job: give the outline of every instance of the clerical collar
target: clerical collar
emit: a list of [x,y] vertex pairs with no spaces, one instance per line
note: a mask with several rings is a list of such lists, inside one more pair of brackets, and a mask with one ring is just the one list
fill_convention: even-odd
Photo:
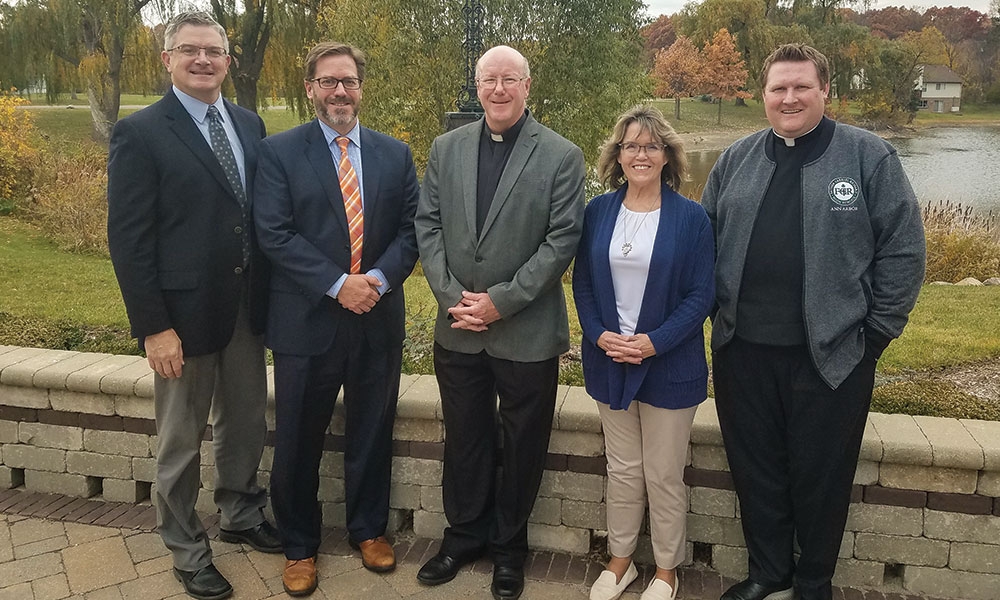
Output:
[[784,141],[784,145],[788,147],[794,147],[798,141],[799,142],[803,141],[814,132],[818,129],[820,125],[826,117],[824,116],[817,125],[802,135],[795,138],[786,137],[782,136],[772,129],[773,134],[778,138]]
[[513,143],[518,137],[519,133],[525,123],[528,113],[527,108],[524,113],[516,123],[506,130],[500,133],[495,133],[491,131],[486,123],[485,118],[483,120],[483,131],[486,137],[491,141],[495,143]]

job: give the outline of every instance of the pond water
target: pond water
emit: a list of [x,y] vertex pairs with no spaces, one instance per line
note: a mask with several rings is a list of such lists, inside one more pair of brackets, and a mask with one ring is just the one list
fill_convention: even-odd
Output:
[[[920,130],[912,137],[888,140],[897,148],[900,159],[921,204],[943,201],[975,207],[977,212],[985,214],[992,210],[995,214],[1000,213],[1000,126],[971,126],[928,128]],[[699,198],[709,172],[722,151],[694,151],[687,154],[691,171],[691,181],[682,186],[682,193],[693,198]]]

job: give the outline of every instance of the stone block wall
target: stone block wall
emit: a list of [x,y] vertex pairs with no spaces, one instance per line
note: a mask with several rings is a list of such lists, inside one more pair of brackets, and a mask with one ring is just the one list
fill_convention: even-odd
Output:
[[[836,585],[976,600],[998,599],[1000,587],[1000,423],[872,413],[867,426],[853,492],[853,499],[835,581]],[[154,492],[156,439],[152,397],[152,374],[143,358],[0,346],[0,486],[128,502],[146,502]],[[533,547],[580,554],[605,548],[604,482],[606,466],[599,417],[594,403],[581,388],[561,387],[541,490],[531,520],[529,540]],[[440,488],[444,433],[436,381],[432,376],[402,376],[395,432],[390,526],[394,530],[437,539],[445,526]],[[740,578],[746,573],[746,556],[737,503],[712,400],[707,401],[696,414],[685,477],[689,487],[687,560],[703,562],[727,577]],[[326,524],[344,526],[343,412],[339,405],[327,435],[321,471],[320,497]],[[209,427],[202,451],[202,489],[198,507],[215,513],[212,498],[214,464]],[[259,473],[267,483],[273,451],[269,437]],[[636,558],[642,562],[653,561],[648,538],[643,536]],[[273,403],[267,415],[273,430]]]

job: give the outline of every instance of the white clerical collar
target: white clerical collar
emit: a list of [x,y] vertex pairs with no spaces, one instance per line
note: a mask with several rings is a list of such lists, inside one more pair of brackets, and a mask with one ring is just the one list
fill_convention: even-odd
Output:
[[800,139],[806,136],[817,128],[822,121],[822,118],[819,123],[811,129],[803,134],[795,138],[786,137],[782,136],[772,129],[774,135],[784,141],[786,147],[794,147],[796,144],[796,139]]
[[501,134],[493,133],[491,130],[490,135],[491,140],[495,142],[501,143],[505,140]]

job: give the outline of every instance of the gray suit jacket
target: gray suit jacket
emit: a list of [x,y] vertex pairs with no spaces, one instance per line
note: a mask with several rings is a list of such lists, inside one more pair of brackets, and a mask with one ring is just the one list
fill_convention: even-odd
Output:
[[[568,319],[561,278],[574,256],[583,226],[585,165],[581,149],[538,122],[529,114],[503,173],[480,236],[475,235],[479,137],[484,126],[481,120],[435,138],[422,187],[415,224],[423,271],[438,302],[435,341],[451,351],[473,354],[485,350],[491,357],[522,362],[536,362],[554,357],[569,349]],[[447,309],[458,304],[462,291],[487,292],[502,317],[482,333],[452,328]]]

